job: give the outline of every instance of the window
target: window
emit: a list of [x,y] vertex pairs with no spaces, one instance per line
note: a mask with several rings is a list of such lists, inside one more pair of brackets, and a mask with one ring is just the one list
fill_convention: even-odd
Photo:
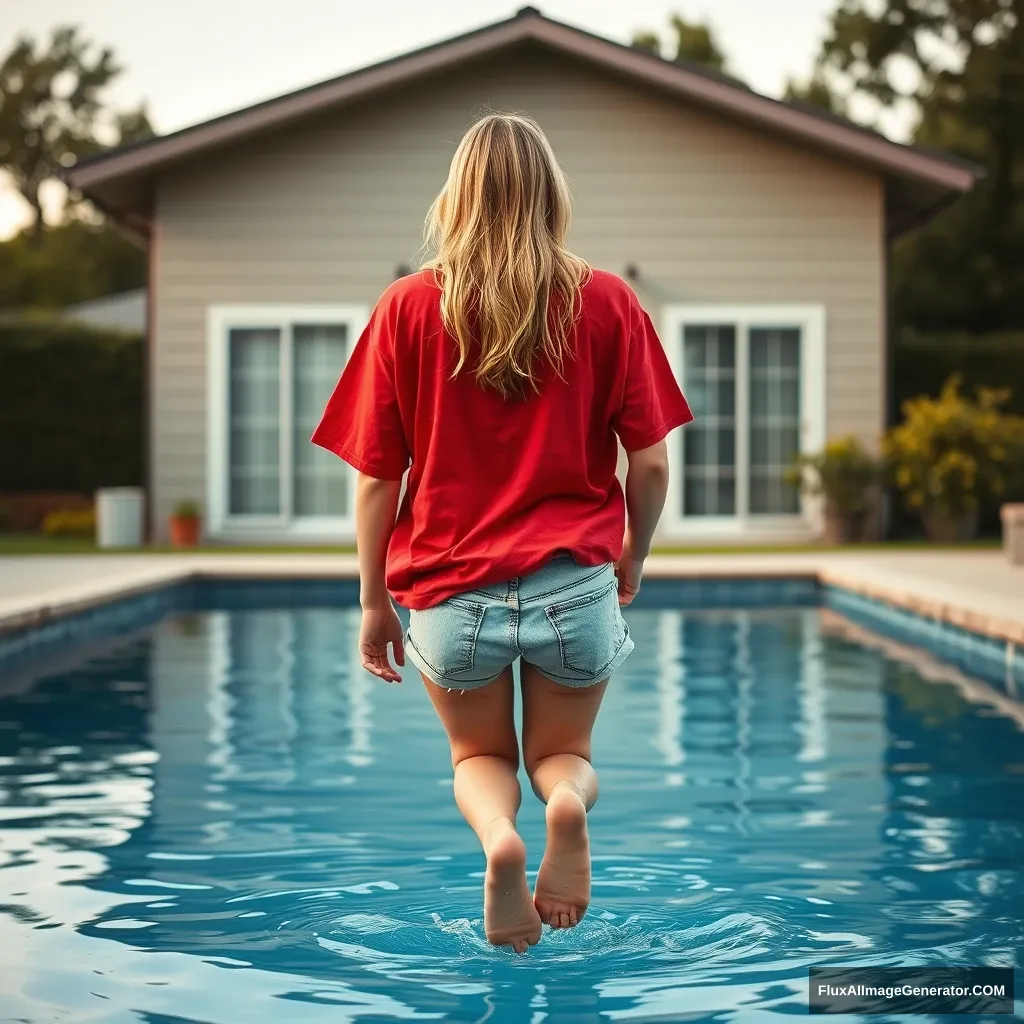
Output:
[[810,513],[798,491],[785,481],[785,474],[799,453],[820,449],[825,437],[824,313],[819,307],[675,307],[666,309],[664,340],[670,359],[693,410],[696,421],[670,438],[675,476],[664,525],[669,532],[746,532],[801,524]]
[[369,312],[363,307],[301,307],[212,308],[209,320],[209,390],[208,513],[211,534],[239,532],[332,536],[353,531],[352,470],[337,457],[311,444],[309,440]]

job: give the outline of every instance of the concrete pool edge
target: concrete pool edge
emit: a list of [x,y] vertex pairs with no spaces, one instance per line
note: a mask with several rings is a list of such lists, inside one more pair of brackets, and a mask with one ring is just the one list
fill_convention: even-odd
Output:
[[[1008,569],[993,577],[993,558],[957,556],[944,580],[920,575],[923,564],[933,569],[941,553],[921,559],[870,558],[853,551],[842,554],[801,555],[651,556],[645,577],[664,586],[678,580],[693,600],[729,591],[729,584],[749,585],[792,582],[794,594],[804,582],[817,587],[819,603],[896,639],[919,646],[962,669],[981,675],[1015,698],[1024,690],[1024,573]],[[356,556],[268,555],[226,555],[185,556],[171,563],[162,557],[106,557],[95,575],[0,601],[0,666],[9,641],[41,631],[57,637],[59,623],[135,600],[172,610],[167,594],[200,584],[327,584],[358,579]],[[984,589],[995,578],[1003,595]]]

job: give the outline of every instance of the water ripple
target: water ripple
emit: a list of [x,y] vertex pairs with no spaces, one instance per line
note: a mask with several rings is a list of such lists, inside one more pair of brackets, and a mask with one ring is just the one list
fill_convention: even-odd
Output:
[[[1024,742],[1018,720],[953,681],[924,680],[911,667],[846,636],[813,610],[720,613],[630,612],[636,652],[610,687],[594,738],[603,796],[592,814],[593,904],[578,929],[551,932],[524,958],[488,945],[481,920],[482,857],[451,802],[451,763],[422,689],[377,686],[353,665],[355,616],[341,609],[216,613],[162,623],[140,640],[0,697],[0,981],[6,1019],[225,1024],[281,1017],[294,1021],[431,1020],[525,1024],[668,1019],[750,1022],[806,1013],[806,973],[809,966],[977,964],[1020,967],[1024,938]],[[543,810],[527,795],[520,821],[534,879],[543,846]]]

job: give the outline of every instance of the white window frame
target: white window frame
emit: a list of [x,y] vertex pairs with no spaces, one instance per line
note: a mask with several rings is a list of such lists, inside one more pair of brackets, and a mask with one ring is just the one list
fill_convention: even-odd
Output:
[[821,502],[802,494],[800,512],[793,515],[752,514],[747,511],[749,480],[749,333],[751,328],[799,328],[801,332],[801,370],[800,393],[801,409],[800,454],[819,452],[827,441],[826,356],[826,311],[822,305],[702,305],[678,304],[663,308],[663,339],[672,369],[685,394],[686,388],[682,327],[734,325],[736,329],[736,515],[688,517],[683,515],[683,484],[681,479],[683,448],[682,431],[673,431],[668,440],[672,471],[679,475],[671,484],[663,522],[663,532],[670,537],[721,535],[726,538],[821,530]]
[[[343,516],[296,517],[291,514],[294,463],[292,445],[292,360],[291,329],[296,324],[344,324],[347,328],[345,360],[349,358],[356,342],[369,319],[369,307],[362,305],[214,305],[207,310],[207,531],[212,536],[347,540],[355,536],[354,499],[357,472],[347,464],[349,507]],[[289,384],[282,388],[281,421],[281,513],[277,515],[230,515],[229,510],[228,340],[231,329],[275,328],[281,331],[281,379]]]

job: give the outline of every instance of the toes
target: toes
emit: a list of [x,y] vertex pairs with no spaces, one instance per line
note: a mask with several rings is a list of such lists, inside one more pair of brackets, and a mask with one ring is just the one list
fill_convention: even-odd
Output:
[[579,908],[573,906],[563,909],[538,905],[538,911],[542,922],[554,929],[572,928],[577,926],[583,915]]

